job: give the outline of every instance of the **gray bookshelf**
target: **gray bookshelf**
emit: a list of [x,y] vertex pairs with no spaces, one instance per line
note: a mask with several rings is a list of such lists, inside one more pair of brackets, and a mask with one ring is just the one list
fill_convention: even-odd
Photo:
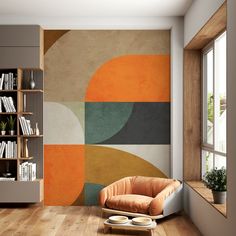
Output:
[[[5,158],[0,158],[0,177],[5,177],[6,173],[10,173],[14,181],[0,181],[0,203],[35,203],[43,201],[44,195],[44,185],[43,180],[44,176],[43,133],[43,111],[44,89],[43,56],[43,30],[38,26],[34,25],[30,26],[12,25],[0,25],[0,32],[1,36],[0,43],[0,76],[4,73],[13,73],[17,79],[17,86],[10,90],[0,90],[0,96],[12,97],[16,108],[16,112],[5,112],[4,108],[0,115],[0,120],[6,121],[8,116],[16,117],[15,130],[15,134],[11,136],[8,132],[5,136],[0,134],[0,142],[5,141],[15,141],[17,144],[17,156],[11,159]],[[25,162],[36,163],[36,180],[21,181],[20,177],[20,164]],[[22,115],[29,120],[33,129],[37,121],[40,135],[31,134],[27,135],[23,134],[19,120]],[[25,157],[22,152],[24,139],[28,139],[28,146],[29,156]],[[36,85],[34,89],[30,89],[29,82],[31,70],[34,74],[34,80]],[[25,94],[26,100],[23,99]]]

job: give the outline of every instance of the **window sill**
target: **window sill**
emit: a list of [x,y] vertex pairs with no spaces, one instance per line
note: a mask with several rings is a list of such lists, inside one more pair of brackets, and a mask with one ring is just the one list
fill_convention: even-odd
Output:
[[213,198],[211,190],[206,187],[202,181],[185,181],[185,183],[195,191],[204,199],[210,204],[224,216],[226,217],[226,204],[214,204],[213,202]]

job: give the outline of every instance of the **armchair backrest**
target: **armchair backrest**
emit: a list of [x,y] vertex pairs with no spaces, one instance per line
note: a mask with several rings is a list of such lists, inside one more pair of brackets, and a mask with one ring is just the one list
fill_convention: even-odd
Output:
[[163,190],[166,186],[174,181],[173,179],[169,179],[154,177],[135,176],[134,176],[132,180],[132,194],[136,194],[143,195],[155,198],[157,194]]

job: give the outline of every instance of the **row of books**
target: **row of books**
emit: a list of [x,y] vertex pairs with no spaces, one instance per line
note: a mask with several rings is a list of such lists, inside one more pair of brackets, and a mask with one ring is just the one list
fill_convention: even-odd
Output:
[[30,120],[25,119],[25,117],[21,116],[19,118],[21,128],[23,135],[29,135],[33,134],[33,128],[32,130]]
[[15,178],[13,177],[7,178],[9,177],[0,177],[0,181],[15,181]]
[[24,162],[21,165],[20,163],[19,170],[19,180],[22,181],[32,181],[36,179],[36,163]]
[[[17,158],[17,145],[16,141],[6,141],[8,142],[2,141],[0,144],[0,158]],[[4,154],[5,152],[5,156]]]
[[17,88],[17,79],[15,78],[13,73],[10,73],[6,74],[2,73],[2,76],[0,78],[0,90],[12,90]]
[[13,98],[11,97],[2,96],[4,97],[0,97],[0,112],[4,112],[2,110],[2,103],[4,107],[4,108],[6,112],[16,112],[16,110],[14,105]]

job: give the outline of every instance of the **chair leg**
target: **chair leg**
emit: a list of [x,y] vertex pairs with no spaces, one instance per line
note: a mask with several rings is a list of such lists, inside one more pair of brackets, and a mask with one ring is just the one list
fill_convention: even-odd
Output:
[[105,225],[104,228],[104,234],[108,233],[109,232],[111,228],[110,227]]
[[102,218],[103,218],[107,219],[109,215],[108,213],[102,211]]
[[150,236],[154,236],[154,229],[150,229],[149,232],[150,232]]

